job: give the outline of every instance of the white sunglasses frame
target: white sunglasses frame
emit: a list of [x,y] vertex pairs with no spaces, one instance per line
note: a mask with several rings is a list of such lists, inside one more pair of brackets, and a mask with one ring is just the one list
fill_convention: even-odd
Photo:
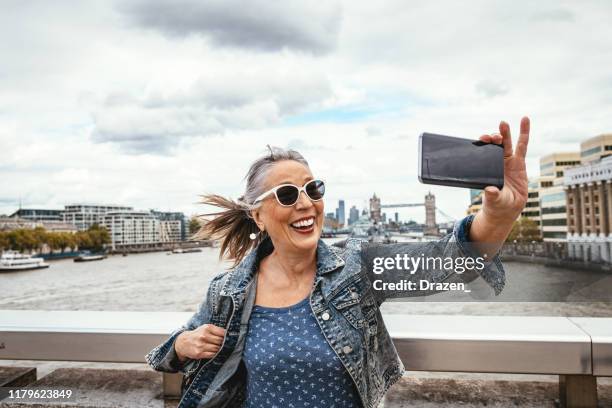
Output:
[[[296,185],[289,183],[282,184],[275,187],[263,193],[254,200],[253,205],[255,205],[261,201],[266,198],[271,194],[273,194],[278,204],[284,207],[291,207],[295,205],[299,200],[300,194],[303,192],[311,201],[315,202],[322,201],[323,197],[317,200],[313,200],[306,191],[305,186],[312,182],[321,181],[325,187],[327,182],[319,178],[318,179],[308,180],[304,185],[300,187]],[[286,186],[290,186],[298,188],[298,199],[293,204],[289,205],[282,204],[276,195],[276,191],[282,187]]]

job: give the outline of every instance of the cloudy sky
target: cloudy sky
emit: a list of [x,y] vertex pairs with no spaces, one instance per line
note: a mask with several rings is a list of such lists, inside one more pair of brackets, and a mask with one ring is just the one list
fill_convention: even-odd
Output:
[[[561,2],[472,1],[464,2],[348,1],[344,2],[196,0],[98,1],[8,1],[3,2],[0,22],[0,214],[11,214],[22,200],[24,207],[62,208],[69,203],[116,203],[142,209],[179,210],[191,214],[203,212],[197,195],[209,191],[237,198],[244,188],[243,177],[251,161],[263,153],[266,144],[295,148],[308,159],[315,174],[328,181],[327,211],[333,211],[340,197],[361,208],[374,191],[384,203],[421,202],[428,189],[436,194],[439,208],[455,217],[462,217],[470,199],[468,190],[421,185],[417,178],[417,136],[424,131],[474,138],[497,129],[500,120],[507,120],[516,134],[521,115],[531,116],[532,134],[528,159],[529,174],[537,177],[539,156],[548,152],[576,150],[583,139],[612,130],[612,24],[612,4],[608,1]],[[401,211],[401,217],[423,221],[423,208]]]

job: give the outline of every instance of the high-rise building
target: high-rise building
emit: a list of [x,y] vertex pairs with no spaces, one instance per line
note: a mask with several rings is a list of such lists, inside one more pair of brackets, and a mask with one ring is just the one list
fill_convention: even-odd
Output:
[[565,172],[564,183],[567,195],[568,231],[567,237],[568,245],[568,253],[571,257],[588,261],[603,261],[608,262],[612,261],[612,157],[607,157],[598,162],[591,162],[585,165],[569,169]]
[[567,168],[581,164],[581,154],[578,152],[556,152],[540,157],[540,176],[550,176],[556,178],[563,178],[563,171]]
[[394,220],[396,224],[399,224],[399,214],[400,213],[396,212],[394,214]]
[[349,214],[348,225],[351,225],[355,223],[359,218],[359,210],[355,207],[357,206],[352,206],[349,211]]
[[382,215],[382,223],[385,224],[387,223],[387,215],[388,214],[384,213]]
[[375,193],[374,193],[372,197],[369,201],[370,205],[370,216],[371,220],[377,223],[381,222],[381,203],[380,198],[377,197]]
[[339,204],[337,209],[336,210],[336,219],[339,224],[344,225],[345,223],[345,204],[344,200],[339,200]]

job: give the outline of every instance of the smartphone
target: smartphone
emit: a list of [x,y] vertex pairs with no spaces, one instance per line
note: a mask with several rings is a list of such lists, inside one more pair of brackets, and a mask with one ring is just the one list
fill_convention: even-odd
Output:
[[495,186],[502,189],[504,179],[504,154],[502,145],[467,139],[430,133],[422,133],[419,138],[419,179],[422,183],[476,189],[483,189],[487,186]]

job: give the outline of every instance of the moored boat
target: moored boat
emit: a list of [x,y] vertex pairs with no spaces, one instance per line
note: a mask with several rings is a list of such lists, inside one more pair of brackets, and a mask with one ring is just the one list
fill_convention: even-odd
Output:
[[29,270],[47,268],[51,265],[45,263],[43,258],[37,257],[33,257],[27,254],[22,254],[16,251],[5,251],[0,257],[0,272],[13,271]]
[[74,262],[83,262],[96,261],[101,260],[106,258],[106,254],[93,254],[87,251],[83,252],[79,256],[74,259]]

